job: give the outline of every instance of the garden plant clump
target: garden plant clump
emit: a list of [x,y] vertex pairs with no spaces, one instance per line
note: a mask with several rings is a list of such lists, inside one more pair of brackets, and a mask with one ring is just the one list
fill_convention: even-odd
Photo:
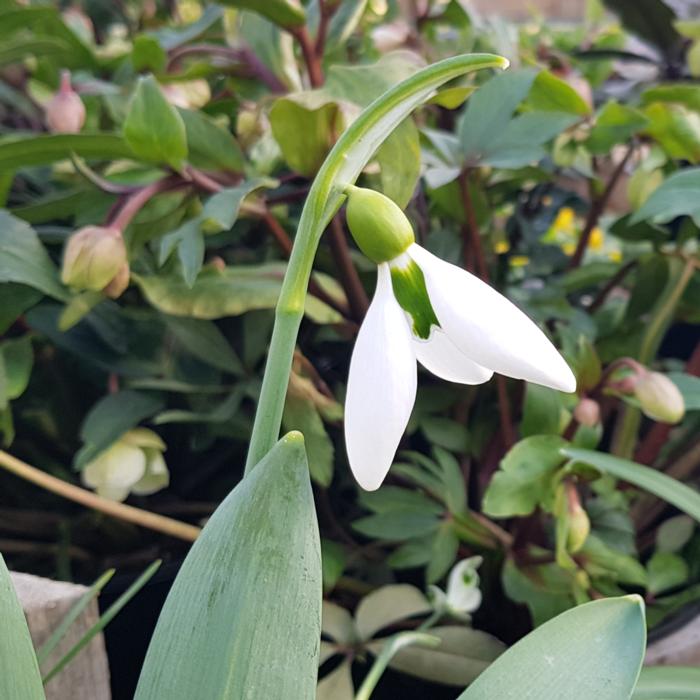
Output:
[[[640,670],[647,638],[690,619],[700,597],[700,26],[691,3],[589,1],[579,23],[559,24],[535,15],[518,25],[480,14],[462,0],[247,0],[97,3],[0,2],[0,552],[10,569],[94,585],[88,596],[117,599],[93,634],[106,627],[115,696],[145,700],[441,698],[628,698],[697,697],[698,669]],[[78,658],[81,644],[52,666],[46,647],[34,649],[0,558],[0,698],[40,700],[44,683]],[[139,673],[120,675],[115,647]],[[159,579],[168,591],[155,600],[147,591]],[[123,584],[107,583],[116,568]]]

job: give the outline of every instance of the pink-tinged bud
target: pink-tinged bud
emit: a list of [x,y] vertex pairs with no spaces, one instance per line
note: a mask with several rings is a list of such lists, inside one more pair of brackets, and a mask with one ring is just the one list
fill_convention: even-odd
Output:
[[219,256],[214,256],[209,260],[209,264],[215,269],[219,272],[223,272],[226,268],[226,264],[223,258]]
[[574,417],[578,423],[587,427],[594,427],[600,423],[600,406],[597,401],[586,397],[584,397],[578,403],[573,412]]
[[85,108],[78,94],[72,89],[70,71],[62,71],[60,89],[47,105],[46,110],[46,122],[50,131],[54,133],[79,133],[85,123]]
[[646,372],[638,379],[634,393],[635,397],[639,402],[642,412],[651,419],[665,423],[677,423],[683,418],[685,411],[684,399],[676,384],[663,374],[656,372]]
[[130,277],[130,268],[128,262],[125,262],[116,274],[103,290],[105,295],[113,299],[117,299],[126,290],[129,285]]
[[120,229],[113,227],[87,226],[77,231],[69,238],[65,248],[61,277],[64,284],[82,290],[100,291],[109,285],[121,272],[123,277],[123,267],[128,264],[125,244]]

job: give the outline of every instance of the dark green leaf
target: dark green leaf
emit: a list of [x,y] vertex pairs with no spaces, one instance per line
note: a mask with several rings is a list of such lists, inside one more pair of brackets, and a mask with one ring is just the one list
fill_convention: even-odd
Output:
[[523,438],[538,434],[560,435],[562,409],[560,392],[537,384],[528,383],[526,387],[525,399],[523,407],[523,416],[520,431]]
[[631,222],[635,223],[640,221],[649,220],[655,223],[665,223],[679,216],[686,215],[692,217],[696,224],[700,226],[700,199],[696,196],[700,189],[700,168],[689,168],[672,174],[654,191],[643,205],[632,217]]
[[161,409],[162,403],[160,399],[151,395],[127,389],[105,396],[95,404],[86,417],[81,428],[80,437],[85,442],[80,451],[76,454],[74,463],[75,469],[81,469],[117,440],[122,435],[145,418],[152,416]]
[[182,118],[176,109],[167,101],[153,75],[139,79],[124,125],[124,136],[129,146],[137,156],[147,161],[158,163],[165,163],[179,170],[188,154],[186,129]]
[[245,159],[238,143],[231,134],[200,112],[179,108],[178,112],[184,124],[186,133],[186,141],[189,152],[189,160],[196,167],[208,170],[224,170],[236,173],[244,172]]
[[595,124],[586,143],[587,148],[593,153],[600,154],[608,153],[614,145],[627,142],[631,137],[646,126],[649,120],[641,111],[614,101],[608,101],[597,115]]
[[439,522],[435,515],[418,510],[399,510],[365,517],[353,522],[352,526],[354,530],[368,537],[397,541],[405,540],[425,535],[434,531],[438,528]]
[[535,110],[544,111],[563,112],[580,116],[587,116],[591,111],[589,106],[577,90],[565,81],[546,70],[541,70],[533,82],[527,101]]
[[522,440],[513,447],[502,460],[499,471],[494,475],[484,496],[483,512],[494,517],[509,517],[515,515],[529,515],[538,505],[549,506],[552,496],[552,475],[564,463],[559,449],[566,445],[566,441],[557,436],[543,436],[537,435]]
[[260,14],[281,27],[287,28],[300,26],[305,23],[306,17],[304,10],[296,0],[266,0],[262,3],[257,0],[222,0],[222,4],[251,10]]
[[6,210],[0,210],[0,282],[12,282],[26,285],[60,300],[67,300],[69,295],[58,279],[58,272],[35,232],[27,223],[10,215]]

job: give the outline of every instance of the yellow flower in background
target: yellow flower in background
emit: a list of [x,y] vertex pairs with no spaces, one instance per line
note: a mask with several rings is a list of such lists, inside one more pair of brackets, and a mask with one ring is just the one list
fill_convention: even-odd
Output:
[[597,251],[601,251],[603,248],[605,240],[605,235],[603,231],[600,227],[597,226],[592,229],[591,234],[589,240],[588,247],[592,250]]
[[502,254],[507,253],[510,249],[510,245],[508,241],[504,240],[500,240],[495,242],[494,247],[494,252],[497,254]]
[[510,263],[512,267],[523,267],[529,264],[530,260],[529,256],[518,255],[510,258]]
[[556,232],[567,233],[573,234],[575,230],[575,211],[570,207],[562,207],[558,212],[556,217],[552,225],[552,229]]
[[561,247],[563,252],[567,255],[573,255],[576,249],[576,243],[572,242],[567,242],[561,245]]
[[620,262],[622,259],[622,252],[619,250],[611,250],[608,254],[609,259],[614,262]]

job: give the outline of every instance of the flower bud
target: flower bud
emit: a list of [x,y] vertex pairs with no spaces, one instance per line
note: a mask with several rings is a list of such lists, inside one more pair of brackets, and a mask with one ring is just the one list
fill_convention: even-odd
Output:
[[569,499],[569,527],[567,539],[567,546],[569,551],[574,553],[581,549],[587,538],[590,532],[590,520],[585,510],[583,509],[577,496],[574,502]]
[[584,397],[579,402],[572,413],[578,423],[587,427],[594,427],[600,423],[600,407],[597,401],[586,397]]
[[377,263],[387,262],[404,253],[415,240],[412,227],[404,213],[392,200],[380,193],[372,190],[350,186],[348,190],[348,197],[346,215],[349,228],[358,246],[367,257]]
[[140,495],[149,495],[166,487],[169,482],[169,473],[162,454],[166,447],[160,437],[153,431],[143,428],[135,428],[127,432],[86,466],[82,473],[82,479],[85,485],[95,489],[99,495],[117,501],[124,501],[130,492]]
[[117,299],[128,287],[130,279],[130,268],[128,262],[125,262],[116,274],[103,290],[105,295],[113,299]]
[[46,106],[46,122],[50,131],[56,133],[79,133],[85,121],[85,108],[78,94],[72,89],[70,72],[66,70],[61,72],[61,82],[59,90]]
[[634,394],[640,405],[641,409],[645,415],[654,420],[666,423],[677,423],[683,418],[685,411],[685,405],[683,397],[676,384],[663,374],[656,372],[646,372],[639,377],[635,387]]
[[[121,274],[122,283],[124,273],[123,268],[127,263],[127,254],[121,231],[115,227],[86,226],[75,233],[69,238],[65,248],[61,278],[64,284],[83,290],[100,291],[109,285],[117,275]],[[118,283],[114,285],[118,290]]]

